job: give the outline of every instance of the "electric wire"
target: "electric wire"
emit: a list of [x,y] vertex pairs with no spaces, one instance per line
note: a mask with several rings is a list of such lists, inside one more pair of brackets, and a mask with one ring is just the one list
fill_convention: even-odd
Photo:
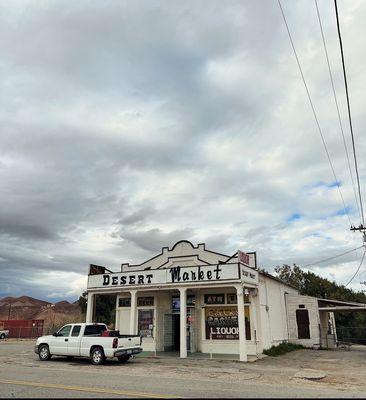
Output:
[[332,88],[333,96],[337,112],[340,129],[347,160],[349,171],[351,178],[355,200],[355,201],[360,219],[362,219],[359,203],[357,196],[354,178],[353,176],[348,150],[345,137],[342,120],[340,114],[337,96],[336,94],[333,76],[331,68],[325,37],[321,20],[318,4],[317,0],[314,0],[316,8],[322,39],[325,54]]
[[354,160],[356,173],[356,177],[358,186],[358,191],[362,218],[363,226],[365,226],[365,222],[363,208],[362,197],[361,192],[359,175],[357,161],[353,129],[350,104],[348,88],[347,77],[345,66],[344,54],[343,49],[342,39],[340,29],[338,10],[337,4],[337,0],[334,0],[336,18],[337,24],[337,28],[341,54],[342,64],[343,75],[345,87],[347,104],[348,116],[349,123],[352,141],[352,144]]
[[347,215],[350,225],[353,225],[350,219],[350,217],[341,191],[339,182],[336,175],[325,140],[315,109],[304,75],[297,53],[294,44],[288,24],[280,0],[277,0],[281,11],[282,17],[284,21],[290,42],[293,50],[302,79],[307,95],[313,114],[323,145],[327,156],[328,161],[334,177],[343,205],[345,215]]
[[311,263],[303,266],[302,268],[304,268],[315,265],[328,261],[329,261],[342,256],[350,253],[360,249],[360,248],[364,247],[363,245],[358,247],[347,251],[337,255],[324,259],[314,262]]
[[366,253],[366,247],[363,253],[361,261],[356,271],[352,277],[348,282],[346,285],[343,285],[346,287],[351,283],[358,273],[363,263],[364,258]]

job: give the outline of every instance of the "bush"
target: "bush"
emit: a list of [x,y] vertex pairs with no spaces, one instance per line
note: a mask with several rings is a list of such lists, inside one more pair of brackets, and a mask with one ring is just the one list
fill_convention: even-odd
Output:
[[282,343],[276,346],[272,346],[271,348],[264,350],[263,351],[264,354],[269,356],[276,357],[287,353],[292,351],[307,348],[299,344],[295,344],[286,342],[282,342]]

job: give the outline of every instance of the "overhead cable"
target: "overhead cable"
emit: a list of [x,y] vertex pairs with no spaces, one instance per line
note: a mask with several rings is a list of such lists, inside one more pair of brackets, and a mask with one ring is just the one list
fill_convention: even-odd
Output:
[[364,247],[363,245],[358,247],[347,251],[337,255],[324,259],[314,262],[311,263],[303,266],[302,268],[304,268],[315,265],[328,261],[332,260],[337,258],[355,251],[360,249],[360,248]]
[[361,261],[356,271],[352,277],[345,286],[346,287],[351,283],[358,273],[363,263],[364,258],[366,253],[366,247],[363,253]]
[[355,199],[355,201],[359,215],[360,219],[362,219],[359,203],[357,196],[354,178],[352,172],[350,160],[347,146],[345,136],[339,108],[332,72],[330,64],[325,37],[321,20],[318,4],[317,0],[315,0],[315,4],[321,33],[327,64],[333,93],[333,96],[337,112],[340,129],[342,137],[348,165],[349,171],[351,178]]
[[342,67],[345,87],[347,104],[348,116],[349,123],[352,140],[352,144],[354,159],[358,189],[359,198],[361,211],[362,222],[365,227],[365,222],[363,208],[362,197],[361,192],[359,175],[357,162],[357,158],[356,154],[354,137],[351,113],[349,96],[347,78],[345,66],[344,56],[342,40],[340,29],[339,18],[338,13],[337,0],[334,0],[335,9],[337,25],[338,36],[339,40],[340,48],[342,63]]
[[340,195],[343,205],[345,215],[347,215],[350,225],[353,225],[350,219],[350,217],[341,191],[339,182],[335,172],[325,140],[315,109],[304,75],[297,53],[294,44],[290,31],[280,0],[278,2],[281,12],[287,31],[290,42],[293,50],[302,79],[307,95],[313,114],[323,145],[325,150],[330,167]]

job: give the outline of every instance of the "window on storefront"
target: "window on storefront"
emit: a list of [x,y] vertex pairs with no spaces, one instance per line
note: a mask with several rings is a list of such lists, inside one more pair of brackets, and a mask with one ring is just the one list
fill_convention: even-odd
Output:
[[119,307],[131,307],[131,298],[119,298]]
[[139,335],[143,336],[144,337],[153,337],[154,312],[155,311],[151,309],[145,310],[140,310],[142,309],[138,310],[138,329]]
[[152,296],[150,297],[138,297],[137,302],[137,306],[153,306],[154,304],[154,297]]
[[[172,300],[171,307],[172,313],[179,313],[180,311],[180,296],[172,296]],[[187,297],[187,304],[186,302],[187,307],[194,307],[196,299],[194,294],[188,294]]]
[[246,340],[251,340],[251,333],[250,316],[250,308],[249,306],[245,306],[244,308],[245,312],[245,322],[246,336]]

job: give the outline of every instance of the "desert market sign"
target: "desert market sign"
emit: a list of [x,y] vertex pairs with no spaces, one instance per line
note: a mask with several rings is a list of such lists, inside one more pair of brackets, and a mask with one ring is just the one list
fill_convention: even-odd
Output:
[[88,280],[88,289],[95,288],[124,287],[143,286],[172,285],[185,283],[194,284],[206,283],[211,282],[240,281],[254,284],[258,283],[258,274],[255,270],[237,263],[225,264],[184,267],[179,266],[168,268],[153,270],[147,270],[118,273],[108,273],[93,275],[89,275]]

